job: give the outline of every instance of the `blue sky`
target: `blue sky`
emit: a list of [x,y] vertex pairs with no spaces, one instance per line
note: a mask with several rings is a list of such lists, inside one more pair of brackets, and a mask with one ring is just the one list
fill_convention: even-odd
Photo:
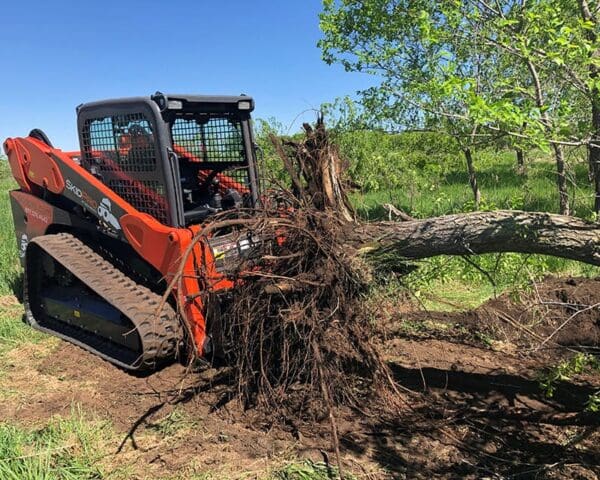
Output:
[[[24,136],[34,127],[43,129],[58,148],[77,149],[75,107],[80,103],[114,97],[148,95],[156,91],[207,94],[250,94],[257,102],[255,117],[275,117],[287,126],[303,111],[371,85],[374,80],[366,75],[347,73],[339,66],[329,66],[322,62],[316,43],[319,39],[318,14],[321,8],[320,0],[269,1],[265,0],[198,1],[186,0],[158,1],[116,0],[86,1],[3,1],[0,33],[0,58],[3,67],[0,79],[0,140],[12,136]],[[315,118],[312,113],[305,118]]]

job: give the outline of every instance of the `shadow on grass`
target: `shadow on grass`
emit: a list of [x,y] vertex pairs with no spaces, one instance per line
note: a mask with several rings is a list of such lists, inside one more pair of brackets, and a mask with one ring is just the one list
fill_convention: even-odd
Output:
[[10,290],[21,304],[23,301],[24,276],[22,272],[19,272],[11,277],[8,281]]

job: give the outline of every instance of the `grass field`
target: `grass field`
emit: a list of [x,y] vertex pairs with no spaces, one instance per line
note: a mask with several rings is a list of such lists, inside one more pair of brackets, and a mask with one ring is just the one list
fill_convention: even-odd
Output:
[[[118,437],[109,418],[95,418],[74,403],[69,411],[42,424],[21,424],[15,419],[6,418],[0,421],[0,479],[28,480],[156,478],[109,461]],[[429,310],[461,310],[475,307],[487,299],[506,290],[527,288],[530,283],[547,275],[598,276],[599,269],[575,262],[534,255],[505,254],[477,256],[469,261],[459,258],[438,257],[416,263],[417,268],[404,277],[389,275],[374,289],[373,298],[409,295]],[[10,354],[26,344],[39,345],[39,355],[47,355],[58,342],[28,328],[21,322],[22,308],[16,299],[21,276],[7,191],[14,186],[6,161],[0,161],[0,380],[14,363]],[[531,161],[526,175],[516,174],[512,152],[499,153],[488,152],[478,158],[479,175],[485,208],[507,208],[554,211],[558,202],[554,181],[552,162],[541,152]],[[383,218],[385,213],[380,204],[389,202],[419,218],[471,210],[471,194],[465,173],[458,163],[456,169],[434,180],[425,173],[414,178],[413,186],[353,194],[352,199],[362,217],[369,219]],[[327,469],[321,463],[284,458],[261,478],[292,480],[329,478]],[[591,219],[591,191],[587,186],[585,165],[578,163],[573,168],[574,181],[572,189],[575,214]],[[224,478],[211,473],[211,468],[175,473],[163,480]],[[158,427],[154,435],[176,436],[186,419],[175,416]],[[0,383],[0,400],[20,395],[9,383]]]
[[14,233],[12,216],[9,197],[7,192],[17,186],[13,179],[7,162],[3,158],[0,162],[0,269],[0,295],[7,295],[13,293],[13,289],[19,277],[20,270],[17,249],[17,245]]
[[[514,152],[508,151],[498,152],[492,151],[484,151],[476,157],[477,174],[482,196],[482,209],[515,209],[533,211],[558,212],[558,196],[554,164],[551,158],[543,152],[537,150],[530,153],[526,172],[522,174],[517,172]],[[468,182],[468,176],[459,156],[447,162],[452,166],[447,173],[431,175],[426,171],[412,169],[410,177],[411,183],[397,189],[388,189],[355,195],[354,199],[359,212],[366,218],[381,218],[386,215],[381,206],[384,203],[391,203],[419,218],[469,211],[473,209],[472,193]],[[568,178],[573,215],[588,219],[592,218],[593,192],[588,177],[587,166],[581,158],[574,158]]]
[[[387,285],[391,290],[407,288],[429,309],[440,310],[473,308],[491,297],[509,289],[521,289],[547,275],[594,277],[600,272],[599,268],[577,262],[548,256],[507,253],[475,256],[468,260],[458,257],[437,257],[417,262],[418,269],[402,279],[401,286]],[[526,174],[517,173],[514,153],[510,151],[499,152],[485,151],[477,157],[478,177],[482,194],[482,210],[509,209],[558,212],[558,197],[552,160],[543,152],[535,151],[530,155]],[[352,200],[361,216],[366,219],[387,219],[387,212],[381,205],[389,202],[418,219],[473,210],[473,202],[467,174],[461,163],[447,159],[453,167],[447,175],[429,175],[425,172],[411,170],[412,182],[402,188],[378,190],[364,193],[354,192]],[[583,218],[592,219],[593,193],[587,177],[587,167],[581,158],[573,158],[569,177],[573,214]]]
[[0,160],[0,301],[0,354],[24,341],[36,341],[43,336],[34,332],[20,321],[23,311],[15,296],[20,291],[21,271],[17,249],[9,198],[7,192],[11,189],[15,188],[16,184],[12,178],[8,165],[5,160]]

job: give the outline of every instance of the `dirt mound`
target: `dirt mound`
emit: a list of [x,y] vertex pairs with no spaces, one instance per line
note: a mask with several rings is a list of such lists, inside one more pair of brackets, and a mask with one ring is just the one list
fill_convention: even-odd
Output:
[[491,342],[503,342],[520,348],[553,349],[565,347],[596,352],[600,350],[600,279],[576,278],[549,278],[518,293],[506,293],[488,301],[473,311],[446,312],[410,311],[391,316],[382,327],[382,337],[398,335],[414,338],[449,338],[481,346]]
[[570,278],[562,279],[550,278],[541,284],[533,287],[528,291],[521,294],[518,302],[507,293],[486,303],[475,312],[475,316],[482,327],[493,332],[495,336],[502,336],[507,340],[522,346],[549,345],[557,345],[576,348],[587,347],[594,349],[600,348],[600,279]]

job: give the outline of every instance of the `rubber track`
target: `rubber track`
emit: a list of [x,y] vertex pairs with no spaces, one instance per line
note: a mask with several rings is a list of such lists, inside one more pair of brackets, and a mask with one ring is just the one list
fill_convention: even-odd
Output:
[[[130,370],[141,371],[153,370],[158,365],[174,359],[178,352],[178,347],[183,335],[176,313],[169,304],[165,304],[159,316],[155,314],[161,300],[161,296],[136,283],[78,239],[66,233],[36,237],[31,241],[62,265],[89,288],[124,314],[136,328],[143,348],[135,362],[125,363],[86,344],[85,339],[86,334],[83,330],[78,338],[74,338],[37,324],[37,320],[30,318],[34,327],[54,334],[86,349],[117,365]],[[28,317],[32,316],[26,293],[26,308]]]

